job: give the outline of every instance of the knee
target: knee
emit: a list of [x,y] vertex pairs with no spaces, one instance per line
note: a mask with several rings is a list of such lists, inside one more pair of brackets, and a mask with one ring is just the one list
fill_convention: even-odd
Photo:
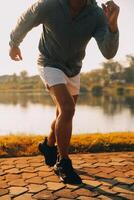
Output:
[[73,118],[75,111],[75,107],[72,103],[72,105],[64,105],[61,109],[61,116],[65,118],[67,120],[71,120]]

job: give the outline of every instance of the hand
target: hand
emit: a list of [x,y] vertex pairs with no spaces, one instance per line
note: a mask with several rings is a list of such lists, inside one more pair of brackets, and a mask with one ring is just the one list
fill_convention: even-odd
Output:
[[102,7],[105,14],[108,20],[109,27],[112,33],[113,32],[117,32],[118,28],[117,22],[120,8],[119,7],[119,6],[114,3],[115,2],[111,0],[109,1],[105,4],[102,4]]
[[21,52],[19,47],[11,47],[11,48],[9,52],[9,56],[10,56],[12,60],[18,61],[22,60]]

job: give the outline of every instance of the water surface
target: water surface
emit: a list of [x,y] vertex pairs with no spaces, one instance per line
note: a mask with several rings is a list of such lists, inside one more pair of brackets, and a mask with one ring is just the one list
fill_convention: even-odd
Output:
[[[104,132],[123,131],[134,131],[134,97],[130,97],[118,96],[114,97],[108,96],[94,97],[90,94],[80,95],[76,108],[76,110],[73,122],[73,133],[77,134],[88,133]],[[52,121],[55,117],[55,107],[52,101],[48,95],[38,94],[40,93],[32,94],[24,94],[26,93],[20,94],[16,94],[11,93],[7,94],[0,94],[0,134],[3,135],[11,133],[16,133],[20,134],[23,133],[31,134],[29,133],[36,134],[45,134],[49,133],[50,127]]]

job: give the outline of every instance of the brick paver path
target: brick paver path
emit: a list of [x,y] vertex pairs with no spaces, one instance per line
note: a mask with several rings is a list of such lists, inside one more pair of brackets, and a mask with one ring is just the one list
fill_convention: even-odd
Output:
[[84,200],[95,200],[97,199],[108,200],[112,199],[117,200],[127,199],[134,200],[134,152],[119,152],[114,153],[78,154],[73,154],[70,156],[73,161],[73,165],[83,180],[83,185],[73,185],[63,184],[59,179],[54,173],[52,168],[47,167],[44,163],[43,156],[30,157],[8,158],[7,159],[1,158],[0,161],[0,200],[33,200],[37,199],[44,200],[42,199],[51,200],[67,200],[71,199]]

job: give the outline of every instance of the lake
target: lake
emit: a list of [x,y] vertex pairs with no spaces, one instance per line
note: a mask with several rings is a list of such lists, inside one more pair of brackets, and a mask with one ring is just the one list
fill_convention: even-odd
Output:
[[[125,131],[134,131],[134,96],[118,96],[114,97],[105,95],[100,97],[95,97],[90,94],[84,94],[79,97],[73,122],[73,134],[91,133],[102,132]],[[12,133],[23,134],[21,133],[32,134],[47,134],[50,129],[50,125],[55,116],[55,108],[53,103],[49,96],[46,94],[35,93],[37,94],[29,93],[30,94],[22,93],[0,93],[0,135],[4,135]]]

